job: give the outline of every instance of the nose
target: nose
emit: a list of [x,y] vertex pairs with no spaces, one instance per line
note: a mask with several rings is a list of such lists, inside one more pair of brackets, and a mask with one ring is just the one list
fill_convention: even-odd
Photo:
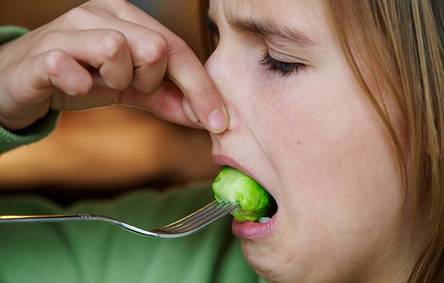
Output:
[[228,130],[233,130],[238,127],[239,123],[239,118],[237,114],[236,107],[236,85],[238,81],[234,78],[236,77],[235,70],[236,69],[235,65],[230,62],[232,56],[230,56],[221,49],[217,48],[208,59],[205,64],[205,67],[210,77],[216,86],[223,98],[230,118]]
[[225,62],[223,54],[219,47],[211,54],[211,55],[208,59],[205,64],[205,68],[207,71],[210,77],[218,88],[220,92],[224,95],[223,90],[224,82],[226,82],[228,78],[227,77],[228,75],[227,64],[229,62]]

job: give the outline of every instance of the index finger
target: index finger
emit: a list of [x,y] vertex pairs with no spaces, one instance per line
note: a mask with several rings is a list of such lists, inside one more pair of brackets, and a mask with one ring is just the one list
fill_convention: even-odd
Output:
[[117,14],[120,18],[148,28],[158,32],[165,38],[168,44],[168,48],[167,61],[168,61],[167,72],[169,77],[181,90],[190,104],[199,119],[211,132],[218,133],[225,131],[228,125],[228,113],[224,105],[223,100],[217,89],[211,80],[205,69],[197,57],[186,43],[176,35],[158,22],[137,8],[129,4],[125,4],[125,9],[118,9]]

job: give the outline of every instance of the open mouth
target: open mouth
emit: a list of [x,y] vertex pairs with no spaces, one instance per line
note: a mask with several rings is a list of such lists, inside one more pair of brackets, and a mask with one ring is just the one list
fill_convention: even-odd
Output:
[[[257,183],[257,178],[245,168],[232,159],[226,156],[216,155],[213,160],[220,166],[228,166],[221,171],[213,184],[213,188],[217,193],[216,197],[220,197],[227,200],[239,202],[239,208],[231,214],[234,214],[233,227],[233,233],[239,237],[251,239],[264,236],[270,232],[276,219],[278,209],[278,205],[276,200],[271,193],[262,186]],[[241,190],[220,190],[220,188],[227,188],[226,185],[220,185],[222,182],[219,176],[224,180],[230,181],[230,177],[236,177],[236,180],[243,180],[241,184],[237,183],[230,185],[239,188],[244,188]],[[229,167],[237,169],[238,174],[235,169],[230,169]],[[249,179],[249,181],[244,180]]]

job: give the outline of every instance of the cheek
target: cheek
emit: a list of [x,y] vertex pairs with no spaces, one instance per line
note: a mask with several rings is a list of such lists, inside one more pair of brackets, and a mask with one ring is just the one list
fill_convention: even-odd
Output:
[[[401,189],[396,160],[388,137],[382,124],[364,95],[348,76],[338,77],[328,76],[324,79],[319,75],[317,81],[310,81],[308,74],[299,84],[274,86],[255,103],[256,129],[267,129],[256,133],[269,160],[278,173],[279,183],[279,193],[282,197],[282,204],[297,226],[302,226],[311,233],[331,238],[346,233],[355,233],[364,235],[373,229],[380,231],[391,228],[401,205]],[[342,235],[335,239],[340,242]]]

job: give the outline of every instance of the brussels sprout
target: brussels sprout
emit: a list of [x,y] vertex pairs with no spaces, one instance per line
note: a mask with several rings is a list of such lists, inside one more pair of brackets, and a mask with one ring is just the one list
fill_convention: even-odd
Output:
[[238,203],[239,207],[231,213],[238,222],[252,221],[257,221],[260,217],[267,216],[267,214],[270,210],[272,200],[270,194],[260,185],[251,178],[237,170],[229,167],[224,167],[215,179],[212,185],[214,195],[217,202],[221,202]]

